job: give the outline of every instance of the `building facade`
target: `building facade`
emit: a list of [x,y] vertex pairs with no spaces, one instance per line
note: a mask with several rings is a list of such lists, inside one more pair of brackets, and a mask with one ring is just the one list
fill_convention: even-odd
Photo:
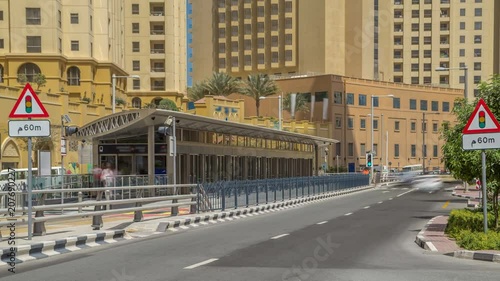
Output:
[[[422,84],[463,89],[465,85],[464,67],[468,67],[468,96],[472,98],[478,82],[486,80],[494,73],[498,73],[500,65],[500,3],[496,1],[468,0],[415,0],[331,1],[263,0],[259,1],[215,0],[210,1],[192,0],[193,6],[193,61],[195,68],[193,75],[195,82],[208,77],[212,71],[224,71],[241,78],[255,71],[278,75],[317,73],[330,74],[408,84]],[[436,71],[439,67],[452,69],[445,71]]]

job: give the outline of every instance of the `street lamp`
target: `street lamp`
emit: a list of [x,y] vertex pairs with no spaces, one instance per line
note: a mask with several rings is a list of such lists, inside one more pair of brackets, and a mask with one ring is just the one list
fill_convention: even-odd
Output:
[[282,107],[283,109],[282,101],[283,103],[282,95],[280,95],[276,97],[268,97],[262,96],[258,98],[261,100],[263,100],[269,98],[278,98],[279,100],[279,129],[281,132],[282,128]]
[[[383,97],[388,97],[392,98],[395,96],[391,94],[387,95],[379,96],[375,95],[371,95],[371,152],[373,156],[374,150],[374,98]],[[374,166],[372,162],[371,170],[372,182],[374,178]]]
[[464,97],[467,102],[468,96],[468,67],[466,66],[462,66],[464,67],[454,67],[452,68],[438,67],[434,70],[438,71],[442,71],[457,70],[463,70],[464,72]]
[[[422,135],[423,139],[422,146],[422,158],[423,174],[427,173],[426,172],[425,160],[427,152],[425,141],[425,133],[427,129],[427,127],[425,121],[426,112],[422,112]],[[427,113],[427,115],[436,115],[441,114],[438,112],[434,112],[436,113]]]
[[121,76],[117,76],[114,74],[112,74],[112,111],[113,115],[115,113],[116,87],[116,78],[130,78],[139,79],[140,77],[139,75]]

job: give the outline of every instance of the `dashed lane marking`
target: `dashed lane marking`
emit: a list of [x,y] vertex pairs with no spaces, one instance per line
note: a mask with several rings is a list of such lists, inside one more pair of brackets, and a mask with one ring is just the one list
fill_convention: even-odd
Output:
[[201,266],[211,263],[218,260],[217,258],[211,258],[213,259],[209,259],[205,261],[198,263],[192,265],[184,268],[185,269],[193,269],[198,267]]
[[280,234],[282,235],[278,235],[271,238],[271,239],[275,240],[289,235],[290,234]]

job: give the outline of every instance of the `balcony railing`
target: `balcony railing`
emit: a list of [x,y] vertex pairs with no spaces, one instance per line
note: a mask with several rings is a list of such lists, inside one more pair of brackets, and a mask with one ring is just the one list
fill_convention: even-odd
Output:
[[164,12],[162,11],[153,11],[149,14],[152,16],[164,16]]
[[165,67],[152,67],[151,70],[151,72],[165,72]]
[[165,86],[163,85],[152,85],[151,88],[153,90],[161,91],[165,90]]
[[165,53],[165,49],[161,48],[163,49],[151,49],[151,54],[163,54]]
[[165,33],[165,31],[163,30],[151,30],[151,35],[164,35]]

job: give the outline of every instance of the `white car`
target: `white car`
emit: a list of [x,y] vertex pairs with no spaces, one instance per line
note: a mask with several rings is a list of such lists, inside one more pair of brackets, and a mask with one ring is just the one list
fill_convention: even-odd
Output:
[[412,183],[411,183],[413,188],[418,188],[419,190],[426,191],[436,191],[444,187],[443,181],[438,176],[434,175],[422,175],[424,176],[419,176],[413,179]]

